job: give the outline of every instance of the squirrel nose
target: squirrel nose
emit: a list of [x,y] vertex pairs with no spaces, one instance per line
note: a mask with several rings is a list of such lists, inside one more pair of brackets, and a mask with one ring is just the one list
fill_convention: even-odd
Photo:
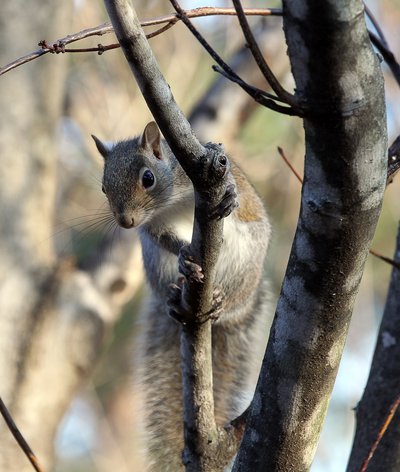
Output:
[[117,217],[118,224],[124,228],[128,229],[133,227],[134,225],[134,220],[133,216],[124,214],[118,214]]

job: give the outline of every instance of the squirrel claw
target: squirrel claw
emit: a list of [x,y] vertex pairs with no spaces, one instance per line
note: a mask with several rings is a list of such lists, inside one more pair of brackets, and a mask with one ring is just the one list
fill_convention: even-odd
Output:
[[211,309],[206,316],[207,316],[205,320],[203,321],[208,321],[206,320],[211,319],[213,321],[217,321],[220,317],[223,311],[223,301],[224,299],[222,291],[220,288],[215,288],[213,294],[212,304]]
[[175,284],[169,284],[169,294],[167,303],[169,308],[169,316],[178,322],[182,324],[186,324],[189,314],[188,310],[182,305],[182,294],[183,280],[178,280],[179,285]]
[[204,275],[202,269],[200,265],[194,262],[193,256],[190,254],[190,250],[189,246],[183,246],[180,250],[178,261],[179,272],[183,275],[188,279],[201,283],[204,279]]
[[[188,307],[184,303],[182,299],[182,294],[183,282],[179,285],[175,284],[169,284],[169,296],[168,300],[169,316],[182,325],[186,325],[192,318],[192,314]],[[223,311],[223,298],[222,291],[217,287],[214,291],[210,310],[197,318],[197,322],[202,324],[209,320],[213,322],[217,321],[220,317]]]
[[221,220],[219,219],[225,218],[231,214],[233,210],[239,206],[239,205],[236,199],[237,195],[235,191],[235,184],[228,184],[224,195],[221,201],[217,207],[210,214],[211,218]]

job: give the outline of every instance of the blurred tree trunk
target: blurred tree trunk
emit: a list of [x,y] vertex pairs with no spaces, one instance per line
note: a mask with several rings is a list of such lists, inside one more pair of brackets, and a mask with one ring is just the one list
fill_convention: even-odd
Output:
[[[43,294],[54,287],[52,283],[56,260],[50,243],[51,239],[56,185],[56,168],[55,127],[61,110],[66,62],[52,59],[33,62],[2,78],[1,83],[0,106],[2,112],[0,116],[0,200],[2,204],[0,215],[1,236],[0,241],[0,393],[12,412],[18,412],[16,419],[29,437],[40,438],[38,442],[48,448],[48,440],[41,442],[46,434],[47,416],[43,417],[43,428],[33,430],[27,426],[43,410],[37,411],[34,392],[25,399],[28,405],[21,401],[22,389],[26,375],[26,353],[33,339],[32,334],[43,312]],[[2,51],[2,58],[10,60],[23,54],[41,39],[49,39],[69,27],[73,2],[67,1],[61,3],[53,0],[27,2],[17,0],[2,4],[0,15],[0,44],[8,49]],[[19,461],[21,454],[16,445],[8,447],[9,433],[0,422],[0,470],[25,470],[26,459]],[[43,384],[40,393],[48,389],[49,385]]]
[[[91,372],[100,352],[106,328],[115,319],[122,305],[137,287],[139,278],[129,275],[129,268],[138,263],[138,250],[132,250],[132,234],[123,234],[111,254],[103,258],[101,265],[86,271],[79,270],[72,260],[59,260],[52,245],[54,232],[53,222],[58,181],[56,142],[55,130],[61,113],[66,75],[67,57],[48,57],[27,64],[1,78],[0,106],[2,111],[0,118],[0,199],[1,203],[0,224],[0,394],[27,440],[46,468],[52,464],[54,437],[59,423],[74,394]],[[0,14],[0,46],[7,45],[7,50],[1,50],[1,62],[5,63],[24,54],[42,39],[50,40],[71,31],[72,1],[58,2],[53,0],[28,2],[19,0],[3,4]],[[5,425],[0,420],[0,470],[21,472],[33,470]]]

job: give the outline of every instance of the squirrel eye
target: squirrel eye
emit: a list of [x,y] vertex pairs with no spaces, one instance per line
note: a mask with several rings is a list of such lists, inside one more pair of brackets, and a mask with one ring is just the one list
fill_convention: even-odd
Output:
[[155,179],[153,173],[149,170],[147,169],[143,174],[142,179],[142,183],[144,188],[149,188],[154,185]]
[[104,194],[106,194],[105,187],[103,184],[101,189]]

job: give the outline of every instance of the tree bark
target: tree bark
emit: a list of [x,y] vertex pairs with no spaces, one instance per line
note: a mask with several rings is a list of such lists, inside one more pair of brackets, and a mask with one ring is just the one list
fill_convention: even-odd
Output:
[[[354,441],[347,470],[349,472],[358,472],[377,438],[379,430],[386,418],[391,406],[400,394],[400,348],[399,344],[400,334],[400,273],[398,268],[394,267],[392,271],[391,279],[384,312],[379,332],[368,381],[362,398],[356,409],[357,424]],[[400,415],[397,410],[368,467],[368,472],[394,472],[400,470]],[[400,228],[399,228],[394,259],[400,262]]]
[[229,460],[232,452],[225,458],[221,452],[229,449],[218,447],[229,437],[235,438],[233,434],[223,434],[217,428],[214,416],[214,405],[212,385],[211,336],[211,320],[204,317],[212,310],[213,286],[217,260],[222,242],[223,220],[218,220],[209,216],[221,201],[225,192],[229,166],[229,162],[221,147],[210,143],[203,147],[194,135],[189,123],[175,101],[170,88],[163,76],[142,29],[136,13],[128,0],[105,0],[105,4],[119,42],[145,100],[171,149],[193,184],[195,203],[193,235],[190,245],[190,253],[202,269],[203,277],[201,281],[188,278],[183,286],[182,301],[189,309],[190,313],[184,323],[181,332],[181,340],[184,410],[184,425],[185,447],[183,455],[186,471],[211,472],[221,469],[221,462],[226,464]]
[[308,471],[312,462],[342,353],[354,303],[368,250],[380,212],[386,177],[387,159],[386,123],[383,81],[377,58],[371,47],[364,19],[362,2],[356,0],[340,1],[305,1],[285,0],[284,5],[284,28],[298,97],[303,100],[306,110],[304,122],[306,144],[305,173],[300,214],[293,246],[245,434],[234,467],[234,471]]

